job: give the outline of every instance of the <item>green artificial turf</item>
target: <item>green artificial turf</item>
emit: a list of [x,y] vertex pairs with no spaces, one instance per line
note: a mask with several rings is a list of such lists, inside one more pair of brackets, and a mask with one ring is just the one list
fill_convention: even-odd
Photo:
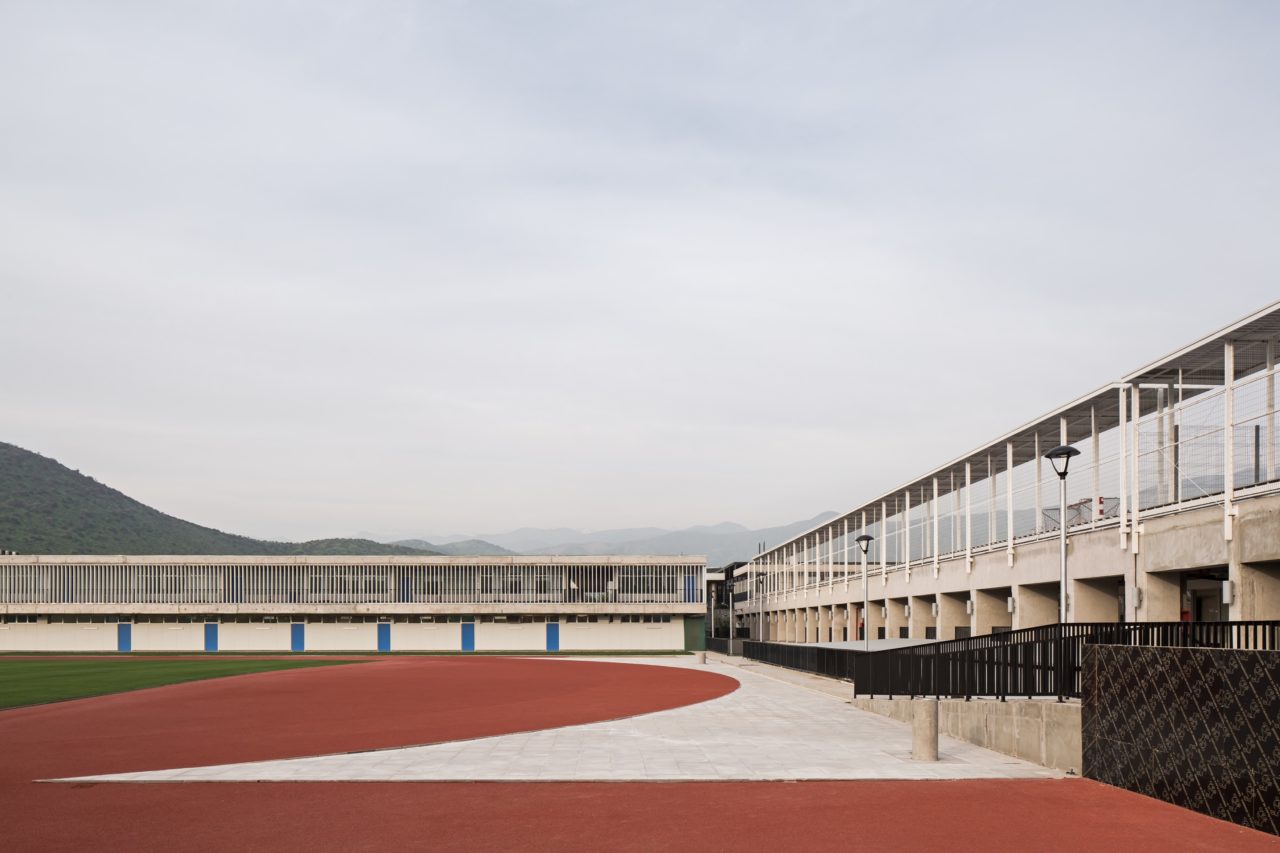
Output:
[[0,657],[0,709],[121,692],[170,684],[234,675],[346,663],[342,661],[306,659],[273,660],[221,658],[182,660],[147,659],[23,660],[5,660]]

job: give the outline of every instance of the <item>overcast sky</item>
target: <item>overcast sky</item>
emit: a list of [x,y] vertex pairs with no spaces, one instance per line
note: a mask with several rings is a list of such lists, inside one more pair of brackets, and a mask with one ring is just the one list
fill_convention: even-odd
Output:
[[758,527],[848,508],[1280,297],[1280,3],[688,2],[57,3],[0,1],[0,438],[43,453],[169,513],[231,531],[272,538],[494,530],[523,526],[677,526],[731,520]]

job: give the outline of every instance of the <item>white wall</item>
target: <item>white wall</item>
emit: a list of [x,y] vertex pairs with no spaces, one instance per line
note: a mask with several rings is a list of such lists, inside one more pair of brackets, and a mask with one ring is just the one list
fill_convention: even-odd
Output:
[[[678,650],[684,647],[683,625],[680,616],[667,623],[559,623],[560,650]],[[0,624],[0,651],[115,651],[117,647],[117,625],[113,623]],[[223,652],[254,651],[289,652],[291,645],[291,625],[287,623],[225,623],[218,625],[218,649]],[[306,651],[350,651],[373,652],[377,650],[377,625],[373,623],[308,623],[305,627]],[[203,651],[204,623],[140,623],[132,625],[132,648],[137,651]],[[546,649],[546,623],[475,623],[477,651],[541,651]],[[462,623],[391,623],[391,650],[396,651],[461,650]]]
[[673,650],[684,649],[683,620],[679,617],[673,617],[670,623],[623,623],[619,622],[575,623],[562,623],[560,630],[560,650]]
[[0,650],[9,651],[115,651],[117,647],[117,625],[113,623],[67,623],[47,624],[14,623],[0,625]]
[[137,623],[132,626],[132,650],[137,651],[202,651],[204,647],[204,623]]
[[476,651],[537,651],[546,649],[546,623],[498,623],[476,623]]
[[461,623],[393,623],[391,631],[391,651],[460,650],[462,646],[461,637]]
[[373,623],[307,623],[305,627],[305,651],[377,651],[377,625]]
[[218,647],[220,651],[289,651],[291,647],[291,626],[287,623],[225,623],[219,625]]

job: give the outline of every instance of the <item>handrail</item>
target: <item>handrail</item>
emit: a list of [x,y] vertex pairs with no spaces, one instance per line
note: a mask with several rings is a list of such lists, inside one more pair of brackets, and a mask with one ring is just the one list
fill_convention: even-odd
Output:
[[1007,696],[1056,696],[1060,701],[1080,696],[1080,666],[1084,643],[1137,646],[1173,646],[1280,651],[1280,619],[1221,622],[1059,623],[961,639],[870,652],[823,646],[744,641],[742,654],[751,659],[854,682],[854,695],[929,696],[971,699],[975,696],[993,696],[1003,701]]

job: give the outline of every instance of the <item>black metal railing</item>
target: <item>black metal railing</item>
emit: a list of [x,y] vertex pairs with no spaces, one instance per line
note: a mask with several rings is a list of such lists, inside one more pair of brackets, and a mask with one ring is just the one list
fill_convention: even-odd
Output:
[[853,680],[855,695],[964,697],[1055,696],[1061,699],[1080,696],[1080,665],[1084,643],[1123,645],[1201,647],[1280,651],[1280,621],[1239,621],[1235,622],[1111,623],[1055,624],[962,639],[868,652],[839,648],[748,641],[743,644],[743,654],[750,659],[831,677]]
[[728,650],[729,639],[722,637],[705,637],[705,644],[706,650],[723,654],[728,654]]

